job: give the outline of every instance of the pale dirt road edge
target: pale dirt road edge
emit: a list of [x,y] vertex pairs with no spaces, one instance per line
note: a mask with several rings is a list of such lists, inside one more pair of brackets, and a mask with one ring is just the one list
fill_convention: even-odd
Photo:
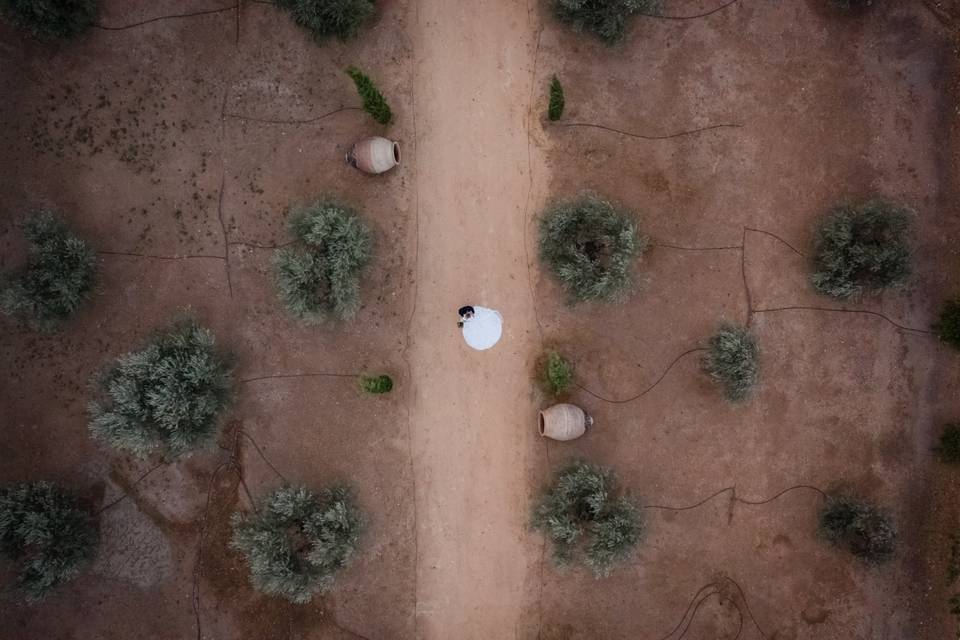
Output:
[[[540,134],[536,68],[540,24],[535,7],[508,3],[462,3],[426,0],[412,7],[415,51],[414,114],[416,181],[416,288],[405,350],[413,392],[409,423],[416,509],[416,637],[421,638],[533,638],[538,634],[543,543],[528,527],[531,496],[542,480],[543,451],[533,420],[539,403],[530,375],[542,343],[534,310],[529,228],[534,209],[542,200],[546,174],[540,148],[530,140]],[[496,308],[505,316],[504,338],[491,352],[471,352],[455,327],[455,308],[468,302]]]

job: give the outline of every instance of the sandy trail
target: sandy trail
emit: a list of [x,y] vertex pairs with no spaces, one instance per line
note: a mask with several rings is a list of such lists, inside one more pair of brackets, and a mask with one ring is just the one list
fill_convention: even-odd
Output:
[[[531,481],[537,452],[530,370],[537,346],[535,317],[528,283],[524,241],[524,211],[531,185],[528,175],[527,118],[535,52],[535,30],[527,6],[521,2],[419,0],[416,9],[416,154],[419,207],[418,291],[408,351],[416,391],[411,416],[416,483],[418,554],[417,622],[419,638],[506,638],[523,637],[535,619],[535,570],[539,557],[539,543],[527,530]],[[505,318],[504,338],[491,352],[474,352],[466,347],[456,326],[456,309],[467,303],[499,308]]]

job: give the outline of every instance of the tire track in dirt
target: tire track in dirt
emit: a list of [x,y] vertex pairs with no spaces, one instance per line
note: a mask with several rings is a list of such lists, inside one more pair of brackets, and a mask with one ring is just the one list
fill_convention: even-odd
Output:
[[711,598],[716,597],[721,605],[729,603],[736,610],[739,619],[738,628],[733,640],[738,640],[741,636],[744,629],[745,618],[744,610],[752,625],[764,640],[768,637],[752,612],[745,592],[738,582],[726,575],[720,574],[710,582],[705,584],[698,589],[685,610],[680,620],[672,630],[657,640],[682,640],[686,637],[694,622],[701,607]]
[[[516,638],[536,607],[540,541],[528,533],[529,491],[537,464],[535,431],[527,425],[535,412],[529,392],[529,370],[538,344],[535,316],[526,278],[525,212],[531,182],[528,131],[528,105],[516,103],[516,95],[530,95],[537,34],[526,4],[495,2],[456,3],[445,0],[423,0],[416,5],[416,167],[419,208],[417,299],[410,328],[408,354],[414,386],[411,411],[413,457],[416,482],[417,542],[417,636],[423,638]],[[473,352],[466,347],[455,324],[457,307],[474,303],[499,309],[505,317],[504,339],[490,352]]]

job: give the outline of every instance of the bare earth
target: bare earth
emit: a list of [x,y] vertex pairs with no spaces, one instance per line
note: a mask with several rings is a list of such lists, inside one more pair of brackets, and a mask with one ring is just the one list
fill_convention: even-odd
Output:
[[[942,640],[956,634],[944,567],[960,509],[956,470],[935,466],[931,448],[941,425],[960,416],[958,357],[927,333],[944,298],[959,293],[956,51],[949,2],[877,2],[863,14],[841,19],[821,0],[743,0],[696,20],[636,19],[625,42],[611,49],[554,21],[544,1],[383,0],[375,22],[358,40],[314,42],[271,5],[254,1],[209,8],[191,0],[104,0],[101,27],[64,46],[37,44],[0,22],[0,191],[0,273],[24,260],[17,222],[33,206],[57,207],[100,253],[101,287],[92,303],[61,334],[37,335],[1,317],[0,483],[51,478],[75,489],[101,514],[102,551],[90,570],[37,606],[0,602],[0,640],[356,639],[495,640]],[[188,307],[237,358],[238,392],[219,447],[173,465],[130,460],[90,441],[84,412],[95,373]],[[314,487],[349,481],[370,518],[362,552],[328,595],[296,607],[252,590],[243,559],[228,547],[230,514],[288,480]],[[355,205],[377,233],[377,259],[363,281],[364,306],[354,322],[304,328],[280,309],[270,280],[270,248],[285,241],[285,207],[330,193]],[[570,307],[536,259],[536,218],[547,200],[590,188],[636,211],[652,245],[637,271],[637,291],[623,305]],[[552,566],[542,537],[528,530],[531,502],[552,471],[577,456],[610,466],[644,509],[647,533],[635,557],[606,580]],[[907,290],[844,305],[815,296],[806,281],[811,224],[833,203],[877,194],[899,199],[917,210],[916,277]],[[852,490],[889,507],[901,527],[901,552],[891,565],[871,569],[816,539],[817,491]],[[751,403],[730,407],[697,367],[698,351],[721,319],[751,323],[762,349],[763,382]],[[575,443],[549,443],[536,436],[535,411],[549,402],[533,383],[535,361],[547,345],[573,357],[581,385],[572,398],[597,418],[596,428]],[[386,176],[365,177],[343,164],[343,154],[355,139],[376,133],[400,140],[405,161]],[[455,326],[455,310],[464,303],[494,307],[506,317],[504,339],[489,353],[468,350]],[[396,119],[386,130],[366,117],[343,69],[353,63],[370,72],[389,99]],[[560,124],[544,122],[546,86],[555,72],[565,84],[568,107]],[[389,372],[398,385],[387,398],[364,397],[350,375]],[[695,15],[723,4],[705,0],[667,1],[670,16]]]
[[[417,491],[418,588],[417,615],[421,635],[427,638],[504,638],[521,636],[536,595],[529,578],[537,562],[537,546],[526,530],[535,431],[529,428],[533,406],[529,386],[530,364],[536,353],[535,317],[527,283],[523,209],[531,187],[527,146],[528,113],[519,97],[531,94],[534,41],[529,9],[520,2],[455,2],[431,0],[417,3],[416,71],[417,191],[419,218],[417,296],[408,352],[416,388],[411,417]],[[455,325],[457,307],[470,302],[499,309],[506,319],[504,339],[490,352],[473,352],[466,347]]]

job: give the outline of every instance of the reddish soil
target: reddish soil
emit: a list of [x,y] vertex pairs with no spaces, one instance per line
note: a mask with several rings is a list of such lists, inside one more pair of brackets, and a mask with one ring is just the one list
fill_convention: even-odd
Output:
[[[402,353],[410,310],[413,260],[412,162],[375,182],[343,164],[344,151],[358,138],[383,131],[358,108],[325,114],[360,103],[344,68],[351,63],[367,70],[390,97],[396,118],[387,135],[412,140],[410,51],[404,2],[387,3],[365,39],[319,45],[269,5],[244,2],[241,10],[150,23],[122,31],[93,30],[75,41],[56,46],[33,43],[5,24],[0,26],[4,123],[2,236],[4,271],[22,261],[22,242],[14,225],[29,207],[54,206],[102,253],[97,297],[61,334],[33,335],[5,319],[2,358],[6,362],[0,413],[9,436],[0,444],[2,482],[36,478],[54,478],[107,503],[126,489],[132,497],[103,512],[103,547],[94,568],[38,606],[5,604],[0,638],[182,638],[203,637],[350,638],[349,630],[369,638],[412,638],[415,567],[413,496],[407,418],[410,389]],[[363,552],[329,596],[297,608],[252,592],[241,559],[225,545],[231,511],[247,507],[226,451],[214,451],[157,470],[134,488],[132,484],[153,462],[134,465],[90,441],[85,414],[93,374],[187,309],[215,331],[220,344],[236,356],[238,380],[288,374],[387,372],[399,381],[395,393],[375,400],[361,395],[355,379],[321,375],[240,382],[222,446],[232,449],[237,428],[250,436],[287,480],[318,488],[332,481],[349,481],[369,518]],[[285,208],[332,192],[356,206],[377,235],[378,256],[363,280],[364,305],[353,324],[304,328],[283,313],[272,288],[268,246],[285,241]],[[197,2],[104,2],[103,25],[127,25],[158,16],[197,11]],[[238,458],[252,495],[262,495],[282,482],[243,437]]]
[[[399,638],[937,639],[955,636],[945,569],[958,516],[956,471],[938,466],[930,450],[941,426],[959,413],[957,357],[927,332],[944,298],[957,293],[956,51],[945,4],[881,2],[854,16],[838,16],[821,0],[773,3],[742,0],[703,19],[634,21],[624,44],[610,48],[555,22],[544,4],[381,1],[377,22],[358,41],[316,43],[268,4],[247,2],[210,14],[159,20],[122,30],[96,29],[69,44],[39,45],[0,22],[0,112],[6,125],[0,174],[0,271],[9,272],[24,260],[16,222],[33,206],[58,208],[100,251],[100,287],[94,300],[61,334],[37,335],[4,318],[0,483],[46,477],[78,489],[101,514],[102,550],[91,569],[35,607],[3,601],[0,639]],[[131,461],[89,440],[85,411],[95,373],[186,309],[211,328],[237,361],[237,396],[218,448],[170,465]],[[313,487],[349,481],[369,519],[362,551],[329,595],[297,607],[252,591],[242,558],[228,548],[229,515],[287,480]],[[363,280],[364,307],[350,324],[301,327],[281,310],[271,284],[270,248],[285,241],[285,208],[327,193],[355,204],[377,235],[377,258]],[[653,245],[637,270],[638,290],[621,305],[566,305],[556,283],[536,263],[536,217],[546,200],[592,189],[636,211]],[[542,538],[527,527],[531,501],[552,470],[577,456],[612,467],[644,509],[646,536],[635,557],[606,580],[552,566]],[[908,289],[844,305],[817,297],[807,283],[811,223],[835,202],[877,194],[901,200],[917,210],[916,276]],[[891,564],[871,569],[816,538],[817,490],[853,490],[889,508],[900,526],[900,552]],[[762,383],[749,403],[731,407],[698,368],[699,351],[720,320],[750,323],[762,346]],[[581,388],[571,398],[596,417],[596,428],[575,443],[537,441],[534,415],[547,401],[531,382],[543,346],[556,346],[575,360]],[[452,310],[470,301],[500,309],[506,319],[504,339],[492,352],[469,353],[456,331]],[[403,144],[404,163],[385,177],[366,178],[343,164],[343,154],[355,139],[383,131]],[[204,9],[189,1],[105,1],[101,24],[114,27]],[[384,131],[362,113],[344,68],[352,63],[370,72],[391,102],[396,122]],[[363,397],[350,374],[389,372],[398,384],[386,398]],[[558,125],[544,122],[547,82],[555,72],[566,88],[567,111]],[[667,2],[670,15],[692,15],[718,6],[714,1]]]
[[[541,37],[538,71],[542,85],[556,72],[566,86],[567,111],[560,125],[546,125],[551,195],[564,196],[590,188],[637,211],[653,244],[638,273],[639,289],[624,305],[567,307],[550,277],[538,279],[538,314],[548,341],[574,357],[583,387],[573,398],[597,417],[595,430],[577,443],[545,445],[551,467],[577,455],[610,465],[643,505],[690,506],[726,487],[736,488],[685,512],[645,506],[647,534],[634,563],[598,582],[584,572],[544,571],[542,638],[660,638],[678,624],[693,638],[946,638],[956,633],[942,589],[928,598],[928,590],[943,583],[944,535],[956,526],[956,509],[941,517],[929,501],[935,470],[931,446],[943,422],[956,417],[956,356],[926,333],[904,330],[875,315],[782,307],[876,310],[900,325],[927,330],[945,297],[956,293],[958,219],[951,196],[956,175],[947,132],[955,119],[950,99],[954,60],[950,36],[920,3],[882,3],[856,16],[843,17],[812,1],[783,3],[741,2],[709,17],[687,21],[640,20],[625,45],[609,49],[548,21]],[[901,200],[917,210],[917,275],[908,290],[847,304],[815,296],[806,280],[811,224],[835,202],[878,194]],[[873,570],[819,541],[815,533],[819,494],[811,489],[794,489],[768,504],[752,506],[733,499],[761,501],[799,484],[855,491],[891,508],[901,528],[901,552],[892,564]],[[751,323],[762,349],[762,382],[756,397],[742,406],[729,406],[698,367],[699,352],[677,357],[703,344],[721,320]],[[574,123],[597,124],[641,135],[662,136],[719,124],[739,125],[663,140],[648,140]],[[701,586],[720,584],[691,617],[680,618]],[[694,14],[708,3],[674,3],[671,13]]]

